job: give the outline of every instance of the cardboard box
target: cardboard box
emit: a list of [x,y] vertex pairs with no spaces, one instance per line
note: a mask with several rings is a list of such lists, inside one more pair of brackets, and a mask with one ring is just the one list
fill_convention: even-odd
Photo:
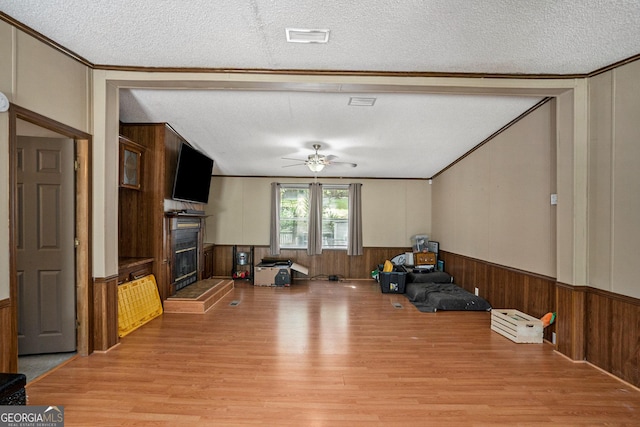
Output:
[[292,262],[289,266],[285,265],[263,265],[260,262],[254,269],[254,286],[290,286],[292,282],[292,270],[299,272],[305,275],[308,275],[308,268]]
[[543,326],[541,321],[517,310],[509,309],[492,309],[491,314],[491,329],[500,334],[517,343],[543,343]]
[[435,265],[437,260],[436,259],[436,254],[433,252],[420,252],[414,254],[414,258],[415,264],[416,266],[425,265]]
[[264,267],[256,266],[254,269],[254,286],[275,286],[275,279],[277,274],[282,270],[289,278],[287,286],[291,284],[290,275],[290,268],[277,266],[278,267]]

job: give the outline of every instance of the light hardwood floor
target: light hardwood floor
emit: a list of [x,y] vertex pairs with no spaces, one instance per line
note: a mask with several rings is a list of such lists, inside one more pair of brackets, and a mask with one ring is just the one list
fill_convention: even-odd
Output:
[[[77,358],[26,387],[29,405],[63,405],[65,412],[65,426],[223,426],[246,425],[288,426],[406,426],[541,425],[560,426],[583,425],[640,425],[640,392],[589,365],[572,362],[553,351],[551,344],[516,344],[490,330],[489,312],[455,312],[419,313],[403,295],[382,294],[374,281],[332,282],[313,281],[296,283],[290,288],[255,287],[241,283],[206,314],[165,314],[120,340],[120,345],[106,353]],[[404,308],[394,308],[392,302],[400,302]],[[229,305],[233,299],[241,302],[236,306]]]

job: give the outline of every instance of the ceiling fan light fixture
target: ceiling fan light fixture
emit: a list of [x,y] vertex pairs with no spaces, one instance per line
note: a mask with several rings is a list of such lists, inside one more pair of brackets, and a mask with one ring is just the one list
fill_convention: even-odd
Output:
[[8,111],[10,104],[10,103],[7,97],[4,93],[0,92],[0,113]]
[[325,29],[308,29],[286,28],[286,38],[287,42],[294,43],[327,43],[329,39],[329,30]]
[[319,172],[323,170],[325,166],[325,164],[323,163],[308,163],[307,165],[309,169],[313,172]]

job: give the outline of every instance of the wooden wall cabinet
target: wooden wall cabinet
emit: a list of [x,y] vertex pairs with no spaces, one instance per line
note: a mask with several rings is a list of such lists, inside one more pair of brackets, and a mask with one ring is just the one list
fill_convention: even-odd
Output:
[[120,134],[129,143],[141,148],[140,165],[140,190],[120,186],[119,193],[119,258],[153,258],[152,271],[156,278],[161,299],[164,301],[171,293],[170,285],[171,277],[170,263],[171,257],[169,248],[170,238],[170,231],[165,220],[165,212],[187,209],[203,211],[203,205],[176,201],[171,199],[174,178],[180,144],[185,140],[166,123],[120,123]]
[[140,257],[132,258],[119,257],[119,264],[118,285],[119,285],[128,281],[132,281],[153,273],[153,266],[154,258],[144,258]]
[[137,190],[141,190],[141,160],[143,148],[137,144],[123,137],[120,137],[119,146],[120,146],[119,155],[119,183],[120,187],[128,188]]

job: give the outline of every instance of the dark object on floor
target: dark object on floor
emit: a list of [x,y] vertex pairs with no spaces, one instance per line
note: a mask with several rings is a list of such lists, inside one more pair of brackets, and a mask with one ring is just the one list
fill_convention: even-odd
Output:
[[282,266],[289,267],[292,265],[292,261],[290,259],[278,258],[262,258],[261,263],[260,261],[259,266],[268,267]]
[[405,295],[420,312],[433,312],[445,310],[456,311],[490,311],[492,307],[486,300],[467,291],[457,285],[450,283],[452,279],[450,275],[444,272],[421,273],[420,274],[408,273]]
[[284,269],[284,268],[279,270],[275,276],[275,286],[290,286],[291,284],[291,279],[290,270],[288,269]]
[[0,373],[0,405],[26,405],[26,391],[25,393],[26,377],[24,374],[18,374]]
[[445,272],[437,271],[422,272],[412,271],[407,274],[407,283],[452,283],[453,281],[452,276]]
[[403,272],[393,271],[395,272],[387,272],[379,271],[379,281],[382,293],[404,293],[405,291],[406,279],[407,273]]

